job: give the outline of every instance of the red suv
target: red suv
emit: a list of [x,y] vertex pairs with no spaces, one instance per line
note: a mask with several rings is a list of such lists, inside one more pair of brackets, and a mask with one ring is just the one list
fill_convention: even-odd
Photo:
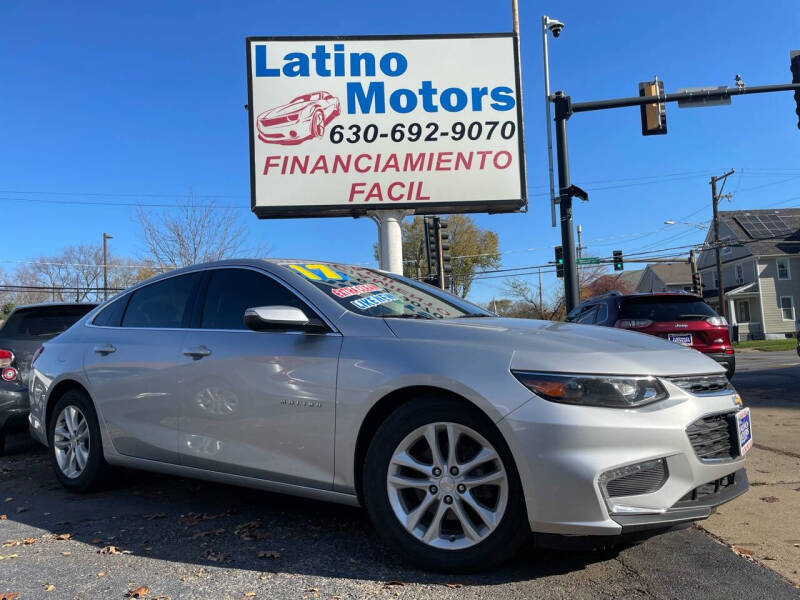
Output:
[[703,353],[714,359],[725,367],[729,378],[733,376],[735,369],[735,354],[731,344],[727,321],[716,313],[700,296],[684,292],[623,295],[618,292],[611,292],[585,301],[568,314],[566,320],[571,322],[623,328],[653,335],[690,347]]

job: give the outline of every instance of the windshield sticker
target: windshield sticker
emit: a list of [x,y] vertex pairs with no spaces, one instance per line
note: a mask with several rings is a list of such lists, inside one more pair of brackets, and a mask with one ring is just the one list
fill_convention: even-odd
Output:
[[340,298],[346,298],[351,296],[364,294],[370,292],[379,292],[383,291],[381,288],[374,284],[362,284],[353,286],[331,289],[332,294]]
[[392,301],[397,299],[392,294],[388,293],[381,293],[351,301],[351,304],[362,310],[366,310]]
[[310,280],[317,281],[345,281],[349,278],[343,273],[334,269],[327,265],[321,264],[289,264],[284,265],[294,270]]

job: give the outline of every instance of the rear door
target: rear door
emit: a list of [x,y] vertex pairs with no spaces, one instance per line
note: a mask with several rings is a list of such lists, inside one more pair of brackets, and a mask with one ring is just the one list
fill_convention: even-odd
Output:
[[205,297],[194,328],[183,341],[180,374],[182,399],[179,452],[183,465],[284,482],[322,487],[332,486],[337,363],[342,340],[338,333],[308,333],[301,331],[252,331],[243,326],[245,308],[273,305],[295,306],[314,317],[313,309],[280,281],[260,271],[243,267],[211,270]]
[[90,385],[90,392],[107,427],[116,451],[124,455],[177,464],[179,393],[182,384],[178,377],[178,357],[203,273],[196,272],[163,279],[138,289],[114,302],[99,313],[90,327],[84,361],[85,372]]

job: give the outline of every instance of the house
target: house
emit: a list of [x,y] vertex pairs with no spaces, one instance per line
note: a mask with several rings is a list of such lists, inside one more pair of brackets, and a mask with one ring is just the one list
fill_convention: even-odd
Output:
[[[800,303],[800,208],[785,209],[726,211],[720,211],[720,239],[726,244],[721,250],[723,283],[728,319],[741,340],[795,337],[796,308]],[[719,311],[715,249],[702,250],[697,261],[702,281],[704,298]],[[705,244],[713,244],[713,231],[709,230]]]
[[687,261],[680,263],[664,263],[648,264],[641,276],[635,289],[636,292],[659,292],[692,291],[692,281],[691,268]]
[[623,284],[627,290],[635,291],[644,271],[643,269],[628,271],[629,270],[622,271],[615,275],[615,278]]

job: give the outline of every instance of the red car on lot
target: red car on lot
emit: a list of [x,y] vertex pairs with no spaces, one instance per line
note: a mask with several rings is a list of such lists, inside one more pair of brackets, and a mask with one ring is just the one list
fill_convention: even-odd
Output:
[[735,369],[735,356],[730,337],[727,321],[697,295],[683,292],[663,293],[649,293],[624,295],[619,292],[611,292],[585,301],[567,315],[566,321],[628,329],[657,336],[698,350],[725,366],[729,378],[733,376]]

